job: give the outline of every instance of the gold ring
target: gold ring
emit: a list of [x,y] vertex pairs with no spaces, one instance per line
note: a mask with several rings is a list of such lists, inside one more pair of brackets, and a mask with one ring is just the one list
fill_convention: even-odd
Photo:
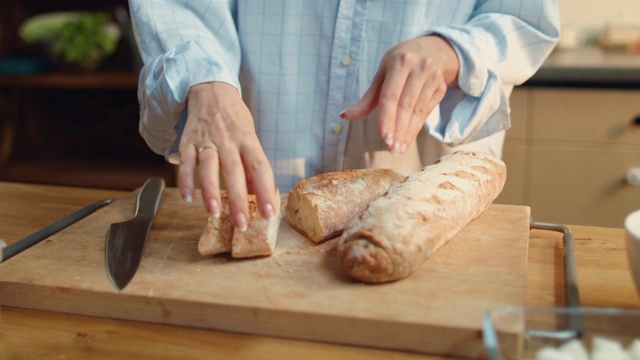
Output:
[[213,149],[214,151],[218,151],[217,150],[214,146],[208,145],[206,146],[200,147],[198,150],[198,154],[199,154],[205,150],[208,149]]

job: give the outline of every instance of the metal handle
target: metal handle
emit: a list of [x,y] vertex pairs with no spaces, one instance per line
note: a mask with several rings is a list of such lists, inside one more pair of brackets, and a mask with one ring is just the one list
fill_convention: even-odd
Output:
[[531,228],[534,229],[549,230],[563,233],[564,263],[565,279],[566,277],[565,288],[567,300],[567,306],[571,307],[575,307],[579,306],[579,294],[577,286],[577,275],[575,249],[575,239],[569,228],[565,225],[533,221],[531,223]]
[[632,167],[627,170],[627,171],[625,175],[625,182],[630,185],[640,185],[640,167]]
[[25,250],[69,226],[89,215],[93,213],[102,207],[112,203],[116,200],[109,198],[84,207],[77,211],[57,221],[34,233],[2,249],[1,253],[0,262],[3,262]]
[[[565,271],[565,289],[567,308],[574,308],[580,307],[579,293],[577,285],[577,274],[575,248],[575,237],[567,226],[560,224],[531,221],[531,229],[549,230],[563,233],[564,273]],[[582,319],[579,313],[570,314],[566,331],[543,332],[546,334],[539,333],[535,335],[539,336],[556,338],[561,337],[565,337],[569,334],[580,337],[582,333]]]

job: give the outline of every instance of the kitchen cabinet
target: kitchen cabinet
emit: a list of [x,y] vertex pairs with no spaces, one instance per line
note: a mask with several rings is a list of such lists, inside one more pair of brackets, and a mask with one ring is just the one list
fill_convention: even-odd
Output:
[[640,207],[640,185],[634,185],[626,181],[626,173],[633,168],[640,168],[640,90],[621,89],[534,87],[522,87],[515,89],[511,101],[512,127],[507,136],[503,156],[508,168],[508,178],[504,191],[496,202],[531,206],[533,218],[539,221],[609,227],[621,227],[625,215]]
[[504,188],[500,195],[496,200],[497,203],[520,205],[528,205],[525,200],[526,164],[527,113],[528,105],[527,91],[515,89],[510,99],[511,105],[511,128],[507,131],[503,151],[503,159],[507,165],[507,180]]

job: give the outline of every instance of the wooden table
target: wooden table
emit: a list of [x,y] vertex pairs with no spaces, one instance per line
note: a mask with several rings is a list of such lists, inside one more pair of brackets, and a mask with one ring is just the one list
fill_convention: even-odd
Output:
[[[110,358],[215,359],[219,358],[254,359],[445,359],[439,357],[350,346],[236,334],[215,331],[21,309],[0,307],[0,358],[90,358],[95,359]],[[627,262],[623,229],[570,226],[576,240],[578,283],[582,306],[640,308],[640,298],[634,288]],[[127,192],[0,182],[0,237],[8,243],[16,241],[87,204],[109,197],[123,197]],[[527,306],[551,306],[564,304],[564,286],[562,234],[548,231],[531,230],[526,301]]]

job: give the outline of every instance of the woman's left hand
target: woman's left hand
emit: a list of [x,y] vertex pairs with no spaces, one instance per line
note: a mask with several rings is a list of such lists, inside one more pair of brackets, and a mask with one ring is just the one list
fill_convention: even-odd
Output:
[[388,50],[384,56],[372,83],[360,101],[340,114],[343,118],[349,120],[357,120],[367,117],[377,106],[379,109],[379,118],[380,134],[394,156],[401,156],[416,138],[426,119],[443,98],[448,86],[457,86],[459,60],[453,47],[443,37],[435,36],[424,36],[402,42]]

